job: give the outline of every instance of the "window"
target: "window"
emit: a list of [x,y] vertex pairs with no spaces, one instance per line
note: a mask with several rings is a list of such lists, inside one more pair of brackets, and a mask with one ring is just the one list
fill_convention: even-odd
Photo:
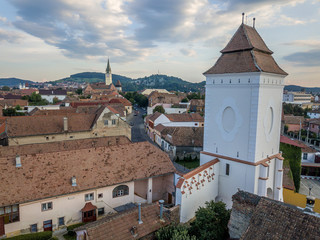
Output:
[[307,160],[308,156],[308,153],[303,153],[303,159],[306,160]]
[[108,120],[104,120],[104,125],[108,125]]
[[58,226],[60,226],[65,225],[64,221],[64,217],[60,217],[59,219],[58,217]]
[[116,124],[116,120],[114,119],[112,119],[112,125],[115,125]]
[[45,211],[53,209],[52,208],[52,202],[47,202],[49,203],[43,203],[42,206],[42,211]]
[[103,198],[103,193],[99,193],[98,196],[98,198]]
[[229,175],[230,171],[230,164],[226,164],[226,175]]
[[85,194],[85,201],[89,201],[94,200],[94,194],[92,193],[88,193],[90,194]]
[[98,216],[104,215],[105,211],[104,213],[104,207],[100,208],[98,208]]
[[10,205],[12,206],[0,207],[0,217],[4,217],[4,222],[5,224],[19,221],[19,205]]
[[129,193],[129,187],[126,185],[121,185],[119,186],[115,188],[114,187],[113,194],[113,198],[122,196],[130,194]]
[[37,232],[37,224],[34,224],[30,225],[30,232],[33,233]]

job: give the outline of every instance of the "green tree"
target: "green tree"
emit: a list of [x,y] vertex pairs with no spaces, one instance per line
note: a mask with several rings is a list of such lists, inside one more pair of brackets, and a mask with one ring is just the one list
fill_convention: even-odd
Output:
[[16,105],[15,108],[17,110],[22,110],[21,106],[20,105]]
[[206,207],[200,207],[196,212],[196,218],[191,224],[190,230],[190,234],[195,235],[200,240],[204,240],[211,239],[218,240],[227,239],[228,235],[228,229],[227,225],[230,217],[230,211],[226,209],[226,205],[222,202],[217,202],[211,201],[206,203]]
[[2,112],[3,112],[3,116],[21,116],[26,115],[22,112],[16,112],[18,111],[14,108],[6,108],[8,109],[3,109]]
[[157,240],[196,240],[196,237],[194,236],[190,236],[188,232],[188,228],[186,226],[182,225],[172,225],[174,224],[167,226],[162,228],[157,231],[155,235]]
[[82,88],[78,88],[75,92],[77,93],[75,94],[82,95],[83,91],[83,89]]
[[56,97],[54,97],[53,100],[53,104],[57,104],[59,101],[60,100]]
[[185,98],[180,101],[184,103],[189,102],[189,100],[187,99],[189,98]]
[[156,106],[153,110],[153,113],[157,112],[161,113],[165,113],[165,110],[162,105],[158,105],[160,106]]
[[3,86],[2,89],[2,91],[10,91],[10,87],[6,86]]

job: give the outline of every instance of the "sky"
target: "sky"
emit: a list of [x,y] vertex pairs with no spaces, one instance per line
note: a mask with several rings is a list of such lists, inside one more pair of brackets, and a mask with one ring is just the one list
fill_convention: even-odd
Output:
[[241,23],[242,11],[246,14],[245,23],[252,26],[252,18],[256,17],[256,28],[270,49],[274,52],[273,56],[282,69],[289,73],[285,83],[313,87],[320,87],[320,0],[80,0],[0,0],[0,78],[14,77],[41,82],[60,79],[79,72],[104,72],[109,57],[113,73],[136,78],[158,73],[178,77],[191,82],[199,82],[206,79],[202,74],[212,66],[221,54],[220,50],[226,45]]

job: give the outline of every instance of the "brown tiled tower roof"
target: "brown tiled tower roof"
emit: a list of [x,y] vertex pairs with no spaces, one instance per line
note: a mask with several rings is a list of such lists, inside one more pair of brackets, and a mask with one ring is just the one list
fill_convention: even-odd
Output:
[[231,73],[254,72],[265,72],[278,74],[283,75],[289,75],[281,69],[275,61],[272,56],[273,52],[268,48],[259,34],[256,29],[242,23],[238,29],[225,48],[221,52],[222,54],[213,67],[212,67],[207,71],[203,74],[218,74]]

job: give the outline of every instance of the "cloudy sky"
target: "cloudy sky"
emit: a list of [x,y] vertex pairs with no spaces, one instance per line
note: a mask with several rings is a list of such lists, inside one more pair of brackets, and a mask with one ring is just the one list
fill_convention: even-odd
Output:
[[289,73],[286,84],[296,84],[306,86],[320,86],[320,0],[81,0],[0,0],[0,77],[15,77],[37,81],[56,80],[78,72],[91,71],[104,72],[108,56],[111,62],[112,72],[134,78],[147,76],[156,73],[180,77],[187,81],[196,82],[205,80],[202,73],[212,66],[220,55],[220,51],[227,43],[241,23],[241,13],[245,11],[247,24],[252,26],[252,18],[256,17],[256,28],[270,49],[274,51],[274,57],[280,66]]

